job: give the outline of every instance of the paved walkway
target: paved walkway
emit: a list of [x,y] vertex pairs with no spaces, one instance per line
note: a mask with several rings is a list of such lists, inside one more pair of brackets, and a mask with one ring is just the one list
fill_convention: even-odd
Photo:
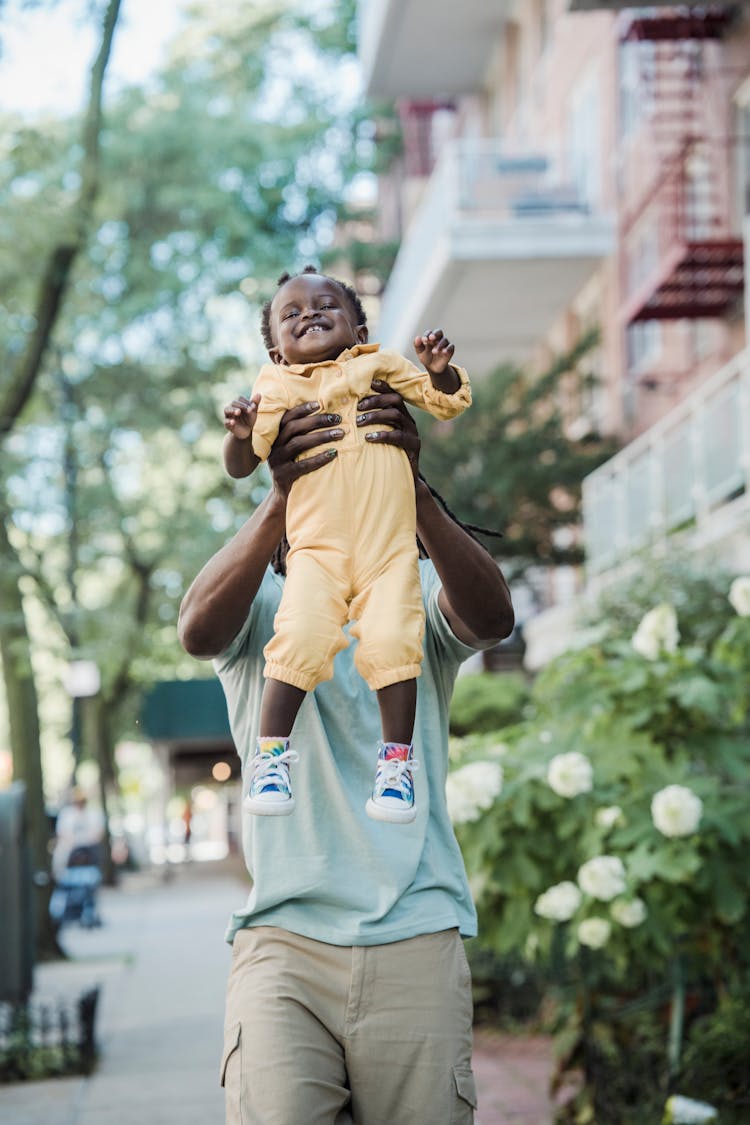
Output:
[[[223,931],[231,910],[241,903],[247,890],[239,870],[228,863],[184,864],[167,883],[154,873],[126,876],[118,888],[102,890],[101,905],[104,927],[91,931],[68,925],[63,931],[63,942],[71,960],[36,967],[35,995],[48,998],[76,996],[96,982],[102,985],[96,1032],[101,1057],[92,1076],[0,1086],[0,1121],[12,1125],[223,1125],[223,1094],[218,1085],[218,1065],[221,1048],[224,989],[231,951],[223,942]],[[484,1033],[477,1036],[474,1062],[480,1100],[478,1125],[551,1125],[552,1115],[546,1091],[552,1055],[547,1041]]]

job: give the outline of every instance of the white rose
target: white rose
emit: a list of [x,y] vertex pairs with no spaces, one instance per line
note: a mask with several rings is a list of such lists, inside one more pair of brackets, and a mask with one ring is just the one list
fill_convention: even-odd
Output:
[[737,578],[732,582],[728,596],[730,603],[738,615],[743,617],[750,616],[750,576],[742,576]]
[[597,810],[595,817],[596,824],[606,830],[610,829],[622,819],[622,809],[618,806],[613,806],[603,807]]
[[625,868],[619,857],[603,855],[591,859],[582,865],[578,873],[578,883],[583,892],[601,901],[609,901],[624,892],[626,888]]
[[579,752],[574,751],[568,753],[556,755],[549,763],[546,776],[548,783],[555,793],[562,797],[571,798],[579,794],[590,791],[593,786],[593,772],[591,763],[585,755]]
[[643,923],[647,915],[647,907],[641,898],[635,898],[629,901],[619,900],[611,904],[610,912],[615,921],[622,926],[628,928],[635,928]]
[[490,806],[501,791],[503,779],[502,767],[496,762],[482,761],[468,764],[449,774],[446,783],[446,797],[449,815],[454,824],[469,822],[478,819],[482,811]]
[[582,921],[579,926],[577,932],[579,943],[594,949],[602,948],[609,939],[611,932],[611,925],[606,919],[593,917]]
[[654,825],[666,837],[681,837],[690,835],[696,831],[701,819],[703,804],[701,800],[690,788],[679,785],[669,785],[655,794],[651,803],[651,814]]
[[671,605],[664,603],[646,613],[640,623],[631,641],[633,648],[646,659],[655,660],[664,652],[670,653],[676,650],[680,638],[675,610]]
[[542,917],[555,921],[566,921],[570,919],[579,907],[582,897],[579,889],[572,881],[564,881],[551,887],[536,899],[534,911]]

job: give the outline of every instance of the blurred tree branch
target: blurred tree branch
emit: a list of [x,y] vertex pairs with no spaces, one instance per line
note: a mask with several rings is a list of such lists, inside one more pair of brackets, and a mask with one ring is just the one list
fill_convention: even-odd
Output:
[[88,228],[99,187],[100,147],[103,84],[122,0],[109,0],[102,23],[100,46],[91,71],[88,102],[81,137],[83,150],[80,186],[75,200],[71,207],[67,231],[50,251],[39,283],[33,316],[35,324],[19,362],[11,372],[0,399],[0,440],[12,430],[32,394],[51,339],[76,257],[85,246]]

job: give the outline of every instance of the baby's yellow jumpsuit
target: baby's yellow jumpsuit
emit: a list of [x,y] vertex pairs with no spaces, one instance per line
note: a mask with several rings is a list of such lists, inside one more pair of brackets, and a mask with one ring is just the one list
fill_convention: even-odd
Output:
[[[274,623],[275,634],[265,648],[265,675],[310,692],[317,684],[332,677],[334,655],[347,644],[342,628],[347,620],[354,622],[351,631],[358,640],[356,667],[373,691],[420,675],[424,616],[419,580],[414,479],[408,459],[403,449],[379,443],[377,448],[365,440],[365,434],[382,426],[356,426],[357,402],[370,392],[373,379],[383,379],[408,402],[421,407],[440,419],[454,418],[472,403],[467,372],[455,367],[462,383],[452,395],[434,389],[430,377],[399,354],[373,345],[355,345],[332,360],[307,365],[263,365],[252,392],[262,395],[252,439],[254,453],[264,461],[278,433],[281,415],[292,406],[309,401],[319,401],[322,413],[340,413],[345,437],[331,445],[339,455],[325,468],[300,477],[292,487],[287,504],[286,531],[290,547],[284,591]],[[319,454],[325,448],[318,446],[308,455]]]

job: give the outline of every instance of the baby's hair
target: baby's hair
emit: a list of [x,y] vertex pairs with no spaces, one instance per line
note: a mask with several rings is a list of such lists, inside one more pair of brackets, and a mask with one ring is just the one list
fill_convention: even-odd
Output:
[[[465,523],[456,516],[451,510],[443,498],[425,479],[420,472],[419,477],[445,512],[467,535],[478,543],[486,550],[489,549],[478,539],[478,535],[482,535],[497,538],[503,538],[503,533],[479,526]],[[286,558],[289,548],[288,542],[285,535],[276,548],[271,559],[271,565],[274,572],[282,576],[286,576]],[[418,536],[417,543],[420,558],[426,559],[430,556]]]
[[[286,272],[281,275],[277,282],[277,290],[287,282],[305,274],[315,274],[324,278],[340,289],[350,303],[356,315],[358,325],[366,325],[366,314],[359,296],[354,288],[345,282],[322,273],[313,265],[307,264],[297,275]],[[269,352],[275,345],[271,331],[270,317],[273,298],[269,298],[263,305],[261,315],[261,330],[264,343]]]

